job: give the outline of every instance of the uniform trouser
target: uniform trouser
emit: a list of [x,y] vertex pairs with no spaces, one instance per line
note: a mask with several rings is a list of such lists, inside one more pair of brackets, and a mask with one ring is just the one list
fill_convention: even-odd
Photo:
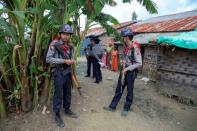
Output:
[[[127,71],[125,77],[125,83],[123,83],[123,86],[127,86],[127,92],[126,101],[124,105],[124,110],[128,110],[126,111],[130,110],[131,105],[132,105],[133,100],[133,96],[134,80],[135,80],[134,73],[133,71]],[[122,89],[121,84],[122,83],[118,82],[115,93],[115,95],[112,100],[110,105],[108,106],[111,107],[112,109],[116,109],[116,107],[123,93]]]
[[90,57],[87,57],[87,75],[90,76],[91,74],[91,67],[92,61]]
[[62,98],[63,100],[63,107],[65,110],[70,109],[71,101],[71,75],[70,73],[66,75],[62,75],[61,71],[57,71],[55,75],[54,76],[54,89],[53,106],[53,111],[56,112],[60,111],[60,110],[62,103]]
[[97,82],[101,81],[102,79],[102,73],[100,69],[101,66],[100,65],[97,59],[95,57],[93,60],[93,71],[95,75],[96,81]]

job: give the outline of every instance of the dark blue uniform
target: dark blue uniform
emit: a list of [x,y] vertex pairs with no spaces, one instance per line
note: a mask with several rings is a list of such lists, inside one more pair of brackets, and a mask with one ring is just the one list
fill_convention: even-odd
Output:
[[[53,106],[53,110],[55,113],[55,121],[57,125],[57,126],[61,127],[61,128],[65,126],[60,114],[60,110],[62,105],[62,99],[63,101],[63,107],[65,110],[65,115],[70,116],[68,117],[76,118],[78,117],[75,113],[70,110],[71,100],[71,82],[72,78],[71,73],[71,66],[74,62],[73,57],[73,47],[70,45],[69,40],[71,36],[73,33],[72,27],[71,26],[67,24],[63,24],[59,29],[60,40],[55,40],[51,43],[47,53],[46,60],[47,63],[51,64],[52,68],[51,73],[52,71],[52,75],[54,82],[54,89]],[[64,40],[65,44],[62,40]]]
[[139,44],[137,42],[133,42],[135,43],[132,43],[132,47],[129,47],[125,48],[125,51],[124,58],[123,58],[125,62],[124,67],[123,67],[126,72],[127,73],[123,76],[121,77],[124,77],[124,81],[122,83],[122,80],[119,80],[116,88],[115,95],[112,100],[110,105],[108,106],[112,109],[115,110],[118,103],[123,93],[123,90],[126,85],[127,87],[127,92],[126,101],[124,105],[124,110],[127,111],[129,110],[132,104],[133,100],[133,95],[134,81],[136,77],[137,69],[137,68],[141,67],[142,63],[142,59],[140,51]]
[[71,66],[64,63],[65,59],[73,59],[73,53],[72,46],[64,47],[63,42],[60,40],[56,42],[51,44],[47,54],[46,61],[51,64],[52,64],[52,75],[54,82],[54,88],[53,107],[53,111],[55,112],[59,112],[61,108],[62,102],[63,99],[63,108],[66,110],[70,109],[71,101]]
[[[91,68],[93,64],[93,59],[92,46],[94,45],[90,44],[86,47],[88,48],[85,48],[85,52],[87,60],[87,73],[86,77],[90,77],[91,75]],[[92,67],[93,73],[93,77],[95,77],[94,71]]]
[[96,43],[93,47],[92,51],[93,53],[93,57],[94,55],[93,60],[93,71],[95,75],[96,80],[95,83],[100,83],[98,82],[102,81],[102,73],[100,67],[101,69],[101,64],[100,66],[99,61],[100,63],[103,56],[104,50],[101,45],[102,44]]
[[120,100],[123,93],[122,87],[128,86],[127,87],[127,92],[126,101],[124,105],[124,110],[127,110],[127,112],[130,108],[132,104],[133,100],[133,92],[134,84],[135,76],[134,71],[127,71],[126,75],[125,76],[125,80],[122,86],[120,82],[119,81],[117,86],[116,88],[115,95],[112,100],[110,106],[112,109],[116,109],[116,107],[119,101]]

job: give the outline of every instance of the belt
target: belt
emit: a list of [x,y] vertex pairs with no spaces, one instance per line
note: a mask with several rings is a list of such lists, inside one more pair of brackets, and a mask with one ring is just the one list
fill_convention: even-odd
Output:
[[61,65],[53,67],[51,69],[51,73],[58,73],[58,72],[62,74],[62,75],[66,75],[70,73],[71,73],[71,66],[69,66],[65,67],[65,65],[63,66],[59,66]]
[[55,69],[57,69],[65,70],[72,67],[64,64],[59,64],[61,65],[56,65],[52,67],[51,68],[52,73]]

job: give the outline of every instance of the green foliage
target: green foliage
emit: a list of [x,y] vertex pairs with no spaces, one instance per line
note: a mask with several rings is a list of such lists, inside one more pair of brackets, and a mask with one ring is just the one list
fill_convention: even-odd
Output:
[[79,36],[75,35],[73,35],[71,39],[71,40],[75,47],[76,46],[78,45],[76,44],[80,44],[80,40],[81,41]]
[[[158,13],[156,3],[151,0],[136,0],[138,3],[145,7],[148,12],[152,14],[157,13]],[[130,3],[134,0],[123,0],[123,3]]]
[[[29,100],[33,100],[29,97],[32,96],[35,107],[38,102],[39,98],[38,90],[42,90],[41,85],[43,84],[41,80],[49,77],[49,73],[44,67],[42,58],[43,56],[43,49],[46,49],[49,44],[49,40],[51,40],[56,34],[58,29],[61,24],[70,22],[74,28],[75,32],[72,38],[72,43],[74,44],[75,52],[74,57],[76,61],[79,54],[81,46],[82,41],[86,34],[88,29],[93,25],[92,22],[96,22],[101,24],[106,30],[108,34],[112,34],[117,38],[121,39],[119,33],[113,28],[108,24],[118,24],[118,20],[112,16],[101,12],[105,5],[115,6],[116,4],[115,0],[30,0],[0,0],[4,7],[0,9],[0,60],[1,58],[0,67],[1,65],[0,72],[1,75],[0,80],[5,82],[10,78],[14,81],[7,87],[11,93],[9,98],[15,99],[17,108],[19,108],[19,103],[25,103],[22,107],[28,105]],[[157,12],[155,3],[150,0],[136,0],[141,4],[151,13],[155,13]],[[80,32],[79,21],[81,13],[82,14],[86,15],[88,19],[86,25],[85,30],[81,36],[79,36]],[[123,0],[123,2],[131,2],[131,0]],[[31,89],[35,93],[29,94]],[[26,94],[22,94],[23,91]]]

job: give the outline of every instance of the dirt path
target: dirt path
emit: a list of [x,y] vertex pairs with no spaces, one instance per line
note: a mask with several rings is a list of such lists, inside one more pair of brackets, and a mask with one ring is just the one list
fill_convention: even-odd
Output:
[[[79,119],[74,119],[66,117],[62,112],[63,119],[66,124],[65,128],[61,129],[57,127],[54,122],[53,115],[50,108],[50,114],[44,115],[39,111],[33,111],[24,115],[18,116],[12,116],[7,119],[0,122],[0,131],[54,131],[121,131],[197,131],[197,111],[194,107],[190,107],[182,104],[177,103],[177,101],[167,98],[161,95],[156,89],[154,84],[149,83],[147,84],[143,81],[138,78],[135,84],[134,94],[135,92],[134,102],[132,107],[133,109],[126,118],[120,115],[125,99],[125,94],[119,104],[117,108],[116,112],[108,112],[103,110],[102,107],[108,105],[111,100],[114,93],[114,88],[113,88],[115,81],[117,81],[118,74],[104,69],[102,70],[103,74],[103,82],[98,85],[93,83],[93,79],[83,77],[85,68],[84,59],[80,59],[81,64],[80,66],[83,70],[77,72],[82,76],[79,76],[80,83],[83,88],[81,90],[83,96],[79,96],[78,92],[73,90],[72,109],[80,115]],[[108,80],[108,78],[113,78],[112,80]]]

